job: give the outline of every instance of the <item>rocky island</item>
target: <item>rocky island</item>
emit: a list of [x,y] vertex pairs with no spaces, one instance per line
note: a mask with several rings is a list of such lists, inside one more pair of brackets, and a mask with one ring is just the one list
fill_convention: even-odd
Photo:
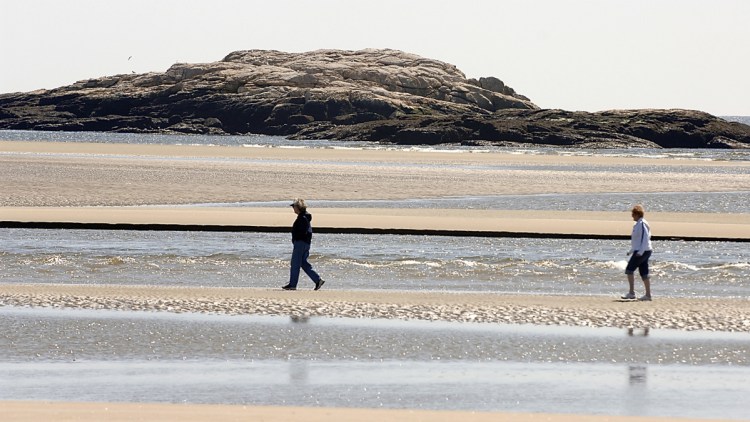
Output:
[[324,50],[302,53],[256,50],[232,52],[219,62],[194,64],[177,63],[163,73],[127,74],[88,79],[56,89],[0,95],[0,129],[59,131],[101,131],[147,133],[252,134],[280,135],[296,139],[322,139],[368,141],[403,144],[519,145],[524,144],[596,148],[628,147],[673,148],[750,148],[750,126],[724,120],[703,112],[688,110],[616,110],[591,113],[540,108],[496,77],[468,78],[454,65],[395,50],[367,49],[358,51]]

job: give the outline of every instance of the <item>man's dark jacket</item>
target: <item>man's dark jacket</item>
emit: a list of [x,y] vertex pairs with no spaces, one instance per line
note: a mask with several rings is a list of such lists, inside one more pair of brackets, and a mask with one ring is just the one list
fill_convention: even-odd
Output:
[[312,227],[311,225],[312,215],[306,212],[301,212],[297,217],[293,225],[292,230],[292,241],[303,241],[307,243],[311,243],[312,233]]

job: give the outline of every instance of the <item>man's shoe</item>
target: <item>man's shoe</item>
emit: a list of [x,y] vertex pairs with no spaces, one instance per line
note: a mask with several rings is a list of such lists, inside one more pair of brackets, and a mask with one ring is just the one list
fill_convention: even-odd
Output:
[[292,286],[288,284],[284,286],[282,286],[283,291],[284,290],[296,290],[296,287],[294,286]]
[[314,290],[316,291],[320,289],[323,285],[325,282],[326,281],[321,278],[318,282],[316,282]]
[[635,294],[631,292],[632,293],[628,293],[622,296],[621,295],[621,299],[626,300],[635,300],[636,298]]
[[644,295],[637,300],[642,301],[652,301],[652,299],[650,295]]

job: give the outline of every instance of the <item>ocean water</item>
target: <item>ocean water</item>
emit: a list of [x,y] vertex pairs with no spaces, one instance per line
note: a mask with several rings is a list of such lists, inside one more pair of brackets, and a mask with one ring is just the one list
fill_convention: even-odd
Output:
[[[0,400],[65,400],[407,408],[709,418],[747,420],[750,410],[746,397],[750,394],[750,334],[719,333],[520,326],[458,323],[312,318],[303,323],[282,317],[270,317],[19,308],[0,306]],[[474,238],[422,236],[314,234],[311,262],[328,281],[325,289],[489,292],[552,295],[620,295],[625,289],[626,240]],[[290,246],[289,234],[65,230],[0,229],[0,283],[106,284],[275,288],[287,283]],[[315,206],[471,208],[483,209],[621,210],[634,202],[646,202],[650,211],[750,213],[748,191],[644,194],[625,193],[442,198],[426,201],[316,202]],[[746,243],[655,241],[651,268],[655,297],[747,298],[750,291],[750,253]],[[298,148],[300,143],[271,136],[227,137],[0,131],[0,140],[28,140],[184,144]],[[696,160],[749,161],[750,151],[698,150],[574,150],[568,149],[503,149],[518,154],[609,155],[684,159],[687,167],[673,166],[669,171],[697,171],[689,163]],[[305,148],[400,148],[395,146],[310,141]],[[437,146],[426,149],[448,153],[480,153],[487,149]],[[274,203],[198,204],[196,205],[267,206]],[[745,171],[738,167],[728,166],[719,171]],[[313,288],[303,274],[300,285]]]

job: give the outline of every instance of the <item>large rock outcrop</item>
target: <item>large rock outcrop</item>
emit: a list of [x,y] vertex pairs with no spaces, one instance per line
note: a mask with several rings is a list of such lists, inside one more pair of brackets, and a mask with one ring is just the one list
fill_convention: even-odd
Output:
[[521,143],[597,147],[629,146],[694,147],[750,147],[750,127],[725,121],[701,112],[681,110],[638,110],[591,113],[542,110],[495,77],[469,79],[453,65],[394,50],[367,49],[359,51],[323,50],[297,54],[257,50],[233,52],[219,62],[199,64],[176,64],[163,73],[116,75],[87,80],[56,89],[0,95],[0,129],[232,134],[254,133],[287,136],[299,139],[333,139],[375,141],[413,144],[468,143],[512,144]]

